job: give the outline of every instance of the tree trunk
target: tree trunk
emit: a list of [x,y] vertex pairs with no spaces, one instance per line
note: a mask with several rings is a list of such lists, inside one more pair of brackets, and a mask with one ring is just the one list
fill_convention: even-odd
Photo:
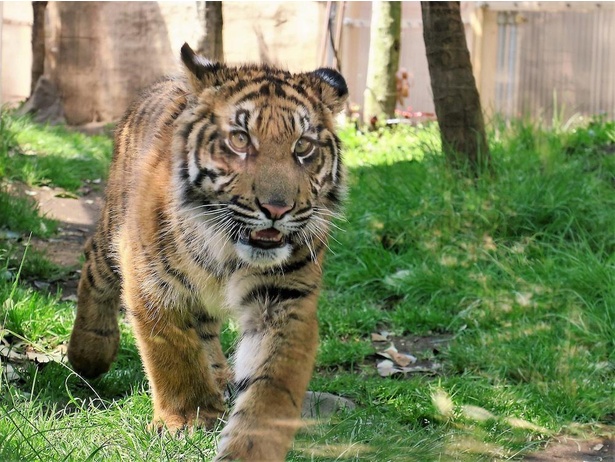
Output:
[[375,119],[385,119],[394,115],[396,100],[396,74],[399,65],[400,45],[401,2],[385,1],[372,1],[372,16],[370,32],[370,44],[366,88],[364,95],[364,102],[363,121],[373,125]]
[[205,34],[198,47],[198,52],[209,60],[223,62],[224,58],[223,49],[223,26],[222,5],[222,1],[205,1],[205,10],[204,14],[205,20]]
[[44,74],[45,66],[45,12],[48,1],[32,1],[33,13],[32,40],[32,52],[31,85],[30,96],[33,93],[39,78]]
[[436,114],[441,132],[443,150],[454,167],[458,168],[467,164],[474,175],[478,174],[481,166],[488,166],[490,162],[490,155],[486,139],[483,115],[478,92],[474,78],[461,15],[459,2],[437,2],[421,1],[425,45]]

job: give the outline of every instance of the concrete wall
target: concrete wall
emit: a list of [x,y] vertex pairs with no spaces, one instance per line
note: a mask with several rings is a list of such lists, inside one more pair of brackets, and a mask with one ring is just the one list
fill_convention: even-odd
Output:
[[232,64],[247,62],[262,62],[276,65],[294,72],[313,70],[319,66],[319,45],[324,29],[326,2],[302,1],[298,2],[223,2],[224,29],[223,34],[225,61]]
[[32,57],[31,38],[31,30],[33,14],[30,2],[8,2],[0,1],[0,26],[1,32],[0,43],[0,88],[0,104],[14,105],[28,97],[30,92],[31,66]]
[[194,20],[197,16],[196,3],[134,2],[50,2],[48,8],[50,28],[48,32],[48,73],[62,95],[67,122],[71,124],[114,120],[119,118],[139,91],[164,75],[176,71],[179,67],[179,50],[184,41],[195,44],[203,32],[201,22]]

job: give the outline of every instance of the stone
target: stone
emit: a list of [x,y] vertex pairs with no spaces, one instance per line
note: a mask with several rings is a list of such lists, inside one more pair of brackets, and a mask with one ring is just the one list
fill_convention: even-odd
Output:
[[323,392],[317,392],[307,391],[304,398],[302,410],[302,418],[313,419],[322,419],[330,417],[344,410],[352,410],[356,408],[355,403],[346,398],[329,393]]

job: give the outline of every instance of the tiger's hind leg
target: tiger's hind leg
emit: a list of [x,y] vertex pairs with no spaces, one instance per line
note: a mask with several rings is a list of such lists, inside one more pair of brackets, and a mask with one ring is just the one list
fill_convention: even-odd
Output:
[[87,378],[95,378],[107,372],[116,356],[119,346],[120,337],[118,319],[120,304],[120,278],[111,268],[103,250],[97,246],[96,236],[87,242],[85,250],[86,261],[83,267],[78,288],[78,298],[76,318],[68,347],[68,359],[78,373]]

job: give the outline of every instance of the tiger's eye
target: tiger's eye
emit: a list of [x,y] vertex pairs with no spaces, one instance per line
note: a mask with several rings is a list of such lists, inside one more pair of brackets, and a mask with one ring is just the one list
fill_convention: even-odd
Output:
[[301,138],[296,142],[295,147],[295,154],[299,155],[303,155],[309,153],[313,146],[313,143],[309,140],[305,138]]
[[245,151],[250,144],[250,139],[247,133],[240,131],[235,131],[230,134],[229,140],[232,148],[238,151]]

